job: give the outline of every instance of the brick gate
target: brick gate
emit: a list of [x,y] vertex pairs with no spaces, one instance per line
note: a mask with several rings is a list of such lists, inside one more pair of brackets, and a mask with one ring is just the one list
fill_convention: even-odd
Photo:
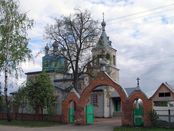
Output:
[[119,95],[121,99],[122,111],[122,118],[121,116],[122,125],[133,125],[133,114],[132,116],[133,108],[133,104],[134,100],[139,98],[143,100],[144,106],[144,113],[145,111],[144,120],[145,126],[149,125],[150,123],[149,115],[148,114],[152,109],[152,104],[151,102],[145,95],[141,90],[133,92],[129,97],[127,95],[124,89],[118,84],[110,78],[111,77],[104,72],[99,72],[95,79],[91,81],[89,85],[85,88],[80,97],[79,99],[76,94],[76,93],[71,92],[68,96],[63,103],[63,119],[66,124],[68,121],[68,109],[70,101],[74,101],[76,104],[75,119],[75,123],[78,124],[85,125],[86,123],[85,107],[89,101],[89,98],[93,90],[99,86],[110,86],[114,88],[115,90]]

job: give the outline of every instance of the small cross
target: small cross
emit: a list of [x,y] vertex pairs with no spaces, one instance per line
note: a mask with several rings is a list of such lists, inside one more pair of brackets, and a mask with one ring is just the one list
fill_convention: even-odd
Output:
[[104,12],[102,13],[103,15],[103,22],[104,20]]
[[139,87],[139,83],[140,79],[139,77],[135,80],[137,80],[137,87]]

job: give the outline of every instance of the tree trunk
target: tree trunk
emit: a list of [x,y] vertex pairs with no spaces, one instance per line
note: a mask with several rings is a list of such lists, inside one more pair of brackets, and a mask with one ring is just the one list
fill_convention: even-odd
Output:
[[43,109],[41,106],[41,110],[42,120],[44,120]]
[[4,88],[5,99],[6,105],[6,110],[7,120],[10,121],[11,121],[10,114],[10,106],[9,108],[10,104],[10,101],[8,99],[7,89],[8,91],[7,86],[8,75],[7,68],[5,68],[5,75],[4,73],[5,76],[4,83],[5,81]]
[[76,72],[75,71],[74,76],[73,85],[75,90],[76,88],[76,91],[78,91],[77,86],[78,88],[78,73]]

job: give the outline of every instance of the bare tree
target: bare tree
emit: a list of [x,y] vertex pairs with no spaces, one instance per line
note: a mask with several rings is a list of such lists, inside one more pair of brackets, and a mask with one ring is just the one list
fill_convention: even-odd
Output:
[[54,50],[52,51],[56,51],[65,58],[68,64],[68,69],[72,69],[73,79],[73,85],[76,90],[77,88],[77,83],[79,79],[80,75],[84,74],[86,70],[87,66],[92,60],[90,53],[90,49],[93,47],[96,42],[98,34],[99,34],[98,21],[92,19],[91,15],[88,11],[84,11],[78,10],[75,14],[71,15],[68,17],[63,17],[60,19],[56,18],[54,24],[46,27],[46,38],[51,41],[49,42],[54,42],[57,47],[58,50]]

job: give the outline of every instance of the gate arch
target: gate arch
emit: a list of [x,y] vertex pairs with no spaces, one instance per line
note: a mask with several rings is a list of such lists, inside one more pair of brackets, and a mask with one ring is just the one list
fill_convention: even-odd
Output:
[[128,111],[129,116],[128,117],[130,122],[132,122],[128,124],[132,125],[134,124],[133,121],[133,112],[132,114],[133,110],[133,104],[136,99],[141,99],[143,103],[144,111],[143,120],[144,118],[144,126],[149,126],[151,124],[150,119],[149,112],[153,111],[152,110],[152,103],[150,99],[148,99],[148,97],[140,90],[136,90],[129,96],[128,100],[129,102],[127,103],[129,103],[128,107],[129,105],[129,113]]
[[71,102],[73,101],[75,103],[76,107],[77,107],[77,106],[79,99],[77,95],[75,94],[77,93],[72,92],[71,91],[63,102],[62,107],[63,118],[62,118],[64,123],[69,123],[68,120],[68,114],[70,103]]
[[73,91],[68,94],[67,98],[63,101],[62,110],[63,114],[63,118],[62,120],[66,123],[68,123],[68,111],[70,102],[72,101],[76,104],[75,119],[75,123],[83,125],[86,124],[86,117],[84,109],[85,109],[86,104],[87,104],[92,91],[99,86],[110,86],[114,88],[120,96],[121,100],[122,108],[122,115],[121,122],[122,120],[122,125],[133,125],[133,118],[132,114],[133,108],[133,103],[135,99],[141,99],[145,108],[144,109],[144,126],[148,126],[152,123],[150,123],[149,112],[152,111],[152,103],[150,99],[148,99],[146,95],[140,90],[135,90],[128,98],[128,96],[125,90],[118,84],[114,81],[104,72],[100,72],[95,79],[91,81],[89,85],[85,88],[81,95],[79,96],[77,92]]
[[85,107],[88,102],[88,98],[90,97],[92,91],[99,86],[103,85],[108,86],[110,86],[114,88],[118,93],[120,95],[122,107],[122,124],[127,123],[125,123],[125,119],[126,119],[124,115],[125,113],[126,103],[127,99],[127,95],[124,89],[118,84],[114,81],[104,72],[100,72],[96,77],[96,79],[92,80],[89,85],[85,88],[81,95],[81,96],[77,105],[76,118],[77,121],[75,122],[78,124],[86,124],[86,118],[84,110]]

